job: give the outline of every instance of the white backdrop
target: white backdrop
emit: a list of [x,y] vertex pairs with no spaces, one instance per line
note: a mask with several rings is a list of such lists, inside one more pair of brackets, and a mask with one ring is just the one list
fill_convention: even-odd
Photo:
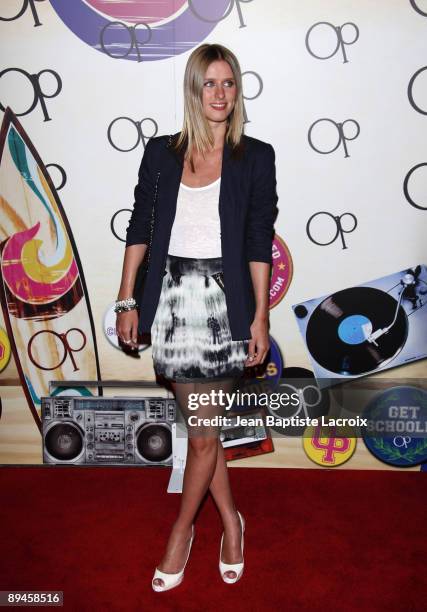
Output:
[[[151,349],[142,351],[140,360],[127,357],[107,338],[104,317],[113,305],[119,286],[124,246],[113,234],[109,223],[118,210],[133,207],[133,193],[144,142],[124,153],[110,144],[107,134],[110,124],[120,116],[141,122],[144,136],[174,132],[181,128],[183,113],[182,82],[186,62],[192,48],[203,42],[218,42],[230,48],[238,56],[243,72],[247,116],[246,133],[271,143],[276,151],[279,214],[275,230],[290,251],[294,274],[285,296],[271,311],[271,335],[279,345],[285,366],[311,367],[308,353],[297,326],[291,305],[427,262],[426,231],[427,165],[415,170],[409,181],[409,194],[419,208],[409,204],[403,189],[404,179],[413,167],[426,162],[427,69],[417,76],[412,86],[413,104],[407,94],[411,78],[427,65],[427,0],[379,0],[374,3],[364,0],[254,0],[234,5],[228,17],[218,23],[204,39],[191,41],[186,52],[155,61],[115,59],[83,42],[54,10],[61,2],[2,0],[0,10],[1,70],[19,68],[33,74],[48,68],[61,77],[62,91],[45,102],[50,120],[45,122],[41,104],[19,118],[45,164],[58,163],[66,172],[67,180],[59,195],[73,232],[83,266],[93,312],[102,378],[153,379]],[[4,463],[32,461],[39,456],[39,434],[19,392],[20,381],[12,358],[1,374],[4,387],[0,438],[4,443],[0,458]],[[328,246],[319,246],[309,239],[305,227],[310,216],[321,210],[338,216],[350,211],[357,219],[357,229],[345,235],[346,249],[339,238]],[[18,114],[26,112],[33,98],[33,87],[23,74],[11,70],[0,77],[0,103]],[[240,465],[314,467],[293,442],[268,455],[235,463]],[[115,122],[110,135],[116,147],[128,149],[134,146],[137,130],[127,119]],[[348,467],[381,469],[388,467],[373,459],[361,445]],[[425,361],[417,361],[393,371],[393,376],[419,376],[425,372]],[[330,220],[323,216],[311,228],[325,242],[331,237]],[[45,73],[40,80],[42,91],[51,94],[58,87],[54,76]],[[129,212],[117,216],[115,230],[124,238]],[[339,131],[334,123],[344,123],[345,142],[338,143]],[[51,177],[58,186],[60,173],[52,168]],[[82,0],[62,0],[77,9]],[[41,26],[36,26],[30,6],[34,6]],[[104,1],[106,15],[115,3]],[[14,427],[17,418],[23,429],[19,435]],[[197,8],[207,10],[207,3],[199,0]],[[173,17],[174,3],[166,3]],[[239,10],[245,26],[239,28]],[[28,8],[14,19],[24,5]]]

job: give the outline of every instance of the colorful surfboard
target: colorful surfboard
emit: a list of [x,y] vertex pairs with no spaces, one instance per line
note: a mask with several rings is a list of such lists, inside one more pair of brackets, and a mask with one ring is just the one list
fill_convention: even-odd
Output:
[[[74,380],[100,380],[98,356],[93,319],[81,264],[69,224],[54,185],[37,151],[12,110],[7,107],[0,133],[0,296],[6,327],[24,392],[35,421],[41,432],[41,397],[63,392],[63,388],[57,386],[53,394],[49,388],[49,381]],[[86,387],[67,388],[67,394],[93,394]]]

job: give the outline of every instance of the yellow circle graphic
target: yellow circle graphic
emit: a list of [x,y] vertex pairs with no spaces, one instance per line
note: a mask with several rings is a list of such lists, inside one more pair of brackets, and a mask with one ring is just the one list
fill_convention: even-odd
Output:
[[346,427],[344,431],[341,427],[319,425],[315,427],[311,426],[305,429],[303,437],[303,447],[308,457],[315,463],[324,467],[335,467],[344,463],[352,456],[356,448],[356,437],[348,437],[350,428]]
[[11,350],[10,342],[6,332],[1,326],[0,329],[0,372],[4,370],[8,364],[10,358]]

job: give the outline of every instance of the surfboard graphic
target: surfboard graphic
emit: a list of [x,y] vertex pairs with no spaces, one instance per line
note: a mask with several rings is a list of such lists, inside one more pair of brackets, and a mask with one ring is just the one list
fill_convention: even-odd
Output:
[[[78,252],[67,218],[53,183],[37,151],[13,111],[7,107],[0,132],[0,296],[4,318],[24,393],[35,421],[41,432],[41,397],[50,395],[48,381],[73,380],[101,380],[94,326],[86,285]],[[67,394],[93,395],[89,389],[77,385],[75,389],[68,387]],[[54,394],[61,393],[61,387],[57,387]]]

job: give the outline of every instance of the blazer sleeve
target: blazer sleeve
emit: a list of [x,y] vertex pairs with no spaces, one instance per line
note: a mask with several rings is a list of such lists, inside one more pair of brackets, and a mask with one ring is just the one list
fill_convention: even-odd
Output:
[[126,247],[136,244],[148,244],[150,236],[152,210],[156,175],[156,169],[154,165],[153,145],[152,138],[146,144],[138,174],[138,182],[134,190],[134,202],[133,209],[126,232]]
[[275,151],[271,144],[267,143],[255,162],[252,186],[246,225],[246,249],[247,261],[256,261],[272,263],[272,244],[274,237],[274,225],[278,212],[277,202],[275,156]]

